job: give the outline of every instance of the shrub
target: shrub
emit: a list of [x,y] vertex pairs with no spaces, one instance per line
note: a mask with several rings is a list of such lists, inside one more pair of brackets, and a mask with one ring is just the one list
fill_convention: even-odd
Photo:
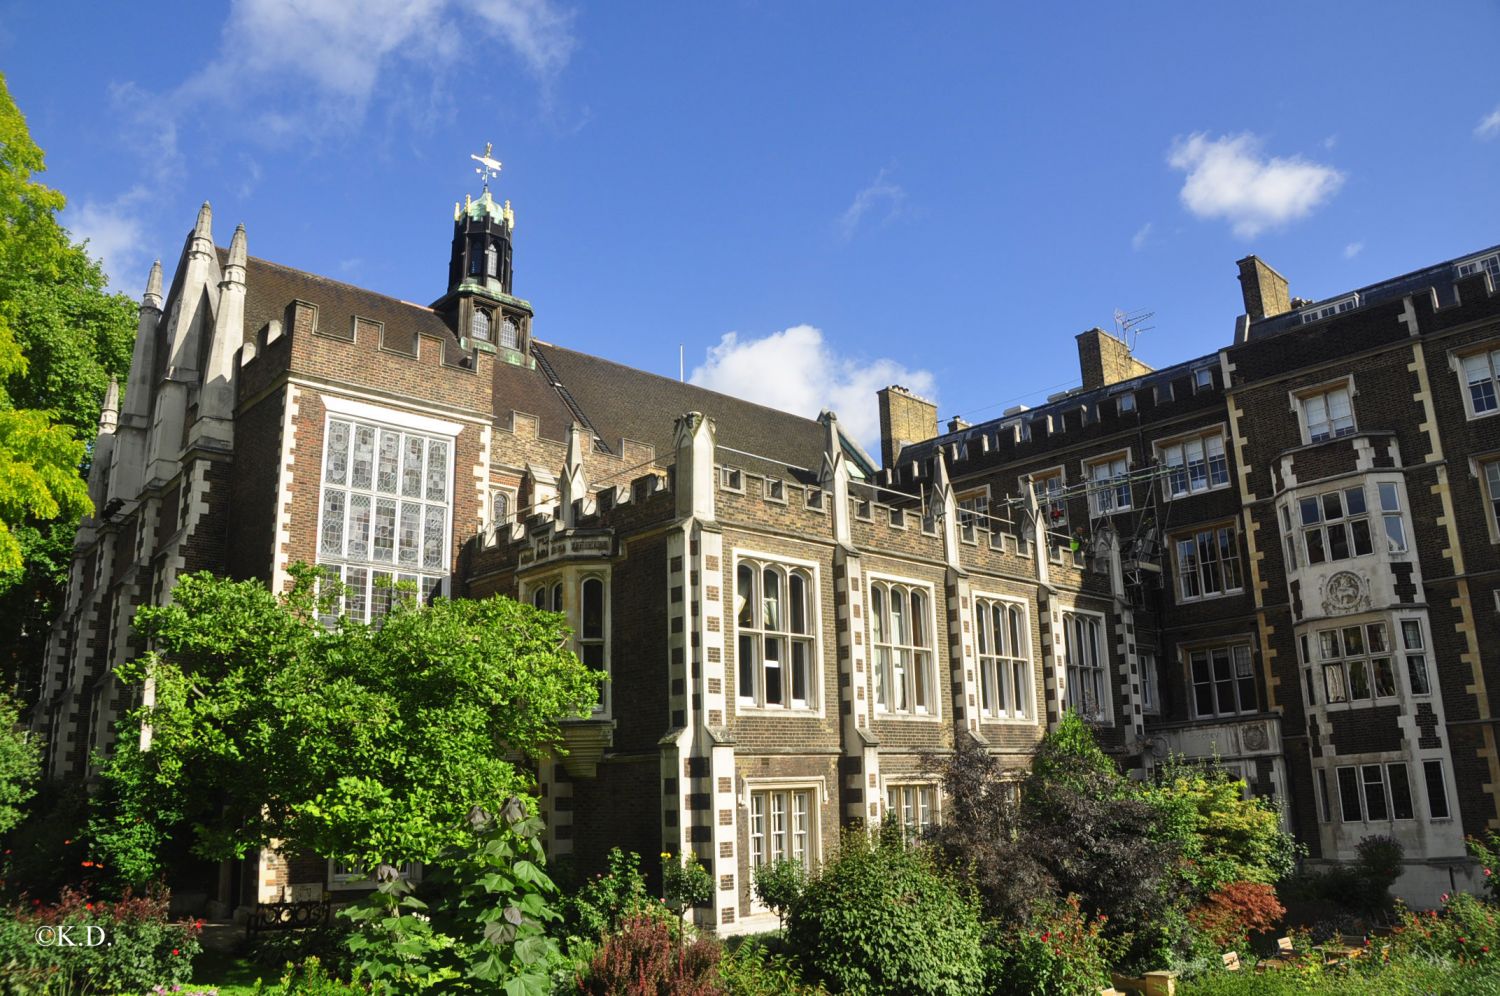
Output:
[[1490,830],[1483,841],[1472,836],[1466,839],[1467,848],[1479,860],[1484,878],[1484,886],[1492,903],[1500,900],[1500,834]]
[[634,852],[623,852],[618,848],[612,848],[607,857],[609,871],[586,881],[567,904],[570,929],[586,939],[595,939],[617,932],[626,921],[641,914],[655,918],[670,917],[669,913],[660,901],[651,895],[639,867],[641,857]]
[[713,878],[709,871],[695,855],[685,853],[677,860],[668,852],[663,852],[663,892],[667,905],[685,919],[687,912],[694,907],[707,905],[713,897]]
[[618,931],[607,936],[594,954],[585,973],[577,977],[578,991],[594,996],[723,996],[716,972],[721,950],[716,942],[706,938],[699,938],[689,943],[680,943],[671,925],[658,917],[637,915],[627,919]]
[[826,989],[803,981],[795,963],[786,957],[773,954],[763,943],[747,938],[738,948],[724,953],[719,963],[719,978],[726,996],[826,996]]
[[1264,883],[1240,881],[1228,884],[1216,890],[1203,902],[1188,912],[1188,918],[1193,927],[1207,935],[1217,946],[1238,948],[1246,945],[1250,934],[1271,931],[1278,925],[1286,910],[1278,900],[1273,887]]
[[845,834],[838,857],[810,882],[788,917],[788,937],[808,978],[826,983],[831,990],[870,994],[970,994],[982,983],[981,930],[976,902],[938,869],[926,847],[906,847],[898,835],[882,834],[875,841],[857,829]]
[[1414,954],[1429,957],[1450,958],[1460,962],[1482,962],[1500,965],[1500,914],[1495,907],[1470,894],[1462,893],[1445,897],[1442,911],[1432,910],[1420,913],[1399,909],[1400,924],[1390,941],[1391,950],[1398,955]]
[[[326,969],[318,957],[306,957],[299,965],[288,964],[279,985],[266,989],[257,982],[256,993],[265,996],[341,996],[348,993],[366,993],[369,989],[359,981],[359,972],[355,970],[355,981],[344,982]],[[170,996],[190,996],[174,993]]]
[[1389,910],[1391,906],[1390,889],[1401,874],[1404,846],[1393,837],[1377,835],[1363,838],[1357,846],[1357,856],[1356,867],[1367,885],[1372,912]]
[[[117,902],[91,899],[85,892],[65,888],[56,904],[44,904],[38,900],[10,909],[7,916],[0,916],[0,994],[27,994],[35,992],[104,993],[144,990],[163,981],[169,984],[186,982],[191,974],[191,961],[200,951],[197,936],[201,923],[168,920],[169,899],[165,891],[154,891],[139,897],[127,890]],[[73,936],[87,942],[90,927],[107,942],[94,946],[44,946],[37,943],[37,929],[44,927],[69,927]]]
[[786,913],[802,895],[807,883],[807,872],[802,862],[789,858],[782,858],[756,868],[754,875],[754,892],[763,904],[777,913],[780,926],[784,928]]
[[1077,897],[1070,896],[1066,901],[1035,912],[1029,922],[1017,929],[992,923],[988,926],[985,962],[984,991],[996,995],[1022,993],[1055,996],[1096,993],[1109,982],[1108,963],[1109,946],[1102,934],[1103,920],[1083,915]]

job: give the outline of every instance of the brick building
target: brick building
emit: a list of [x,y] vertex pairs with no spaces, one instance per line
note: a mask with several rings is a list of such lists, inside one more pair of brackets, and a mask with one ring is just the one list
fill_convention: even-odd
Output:
[[[1496,821],[1500,774],[1482,638],[1500,613],[1500,420],[1500,307],[1491,291],[1500,263],[1493,249],[1312,305],[1290,298],[1286,281],[1254,256],[1240,262],[1246,312],[1225,349],[1156,371],[1100,329],[1078,335],[1082,387],[984,424],[938,426],[935,406],[897,386],[882,390],[879,464],[826,413],[809,420],[614,364],[535,337],[531,303],[512,294],[513,212],[486,194],[456,207],[446,292],[424,307],[250,257],[243,228],[221,249],[205,204],[164,293],[160,265],[150,273],[125,400],[107,398],[90,485],[99,513],[80,528],[67,608],[55,626],[34,723],[49,735],[48,772],[82,778],[132,693],[113,682],[112,667],[141,652],[129,625],[136,606],[168,599],[177,576],[197,568],[284,585],[289,563],[316,561],[351,587],[345,612],[375,619],[389,606],[385,580],[414,580],[425,597],[507,595],[567,614],[580,658],[610,675],[595,715],[566,724],[567,755],[538,770],[551,852],[597,868],[609,847],[698,852],[720,886],[699,921],[732,931],[769,923],[749,890],[754,866],[787,854],[815,863],[834,846],[840,825],[893,817],[914,830],[942,818],[943,799],[926,759],[974,736],[1019,773],[1046,726],[1071,707],[1096,724],[1109,751],[1141,774],[1173,752],[1233,769],[1257,792],[1287,800],[1286,821],[1319,860],[1348,859],[1361,836],[1391,832],[1408,846],[1404,891],[1420,902],[1468,874],[1461,838]],[[269,854],[222,872],[211,896],[226,907],[362,886],[358,873],[319,860]]]

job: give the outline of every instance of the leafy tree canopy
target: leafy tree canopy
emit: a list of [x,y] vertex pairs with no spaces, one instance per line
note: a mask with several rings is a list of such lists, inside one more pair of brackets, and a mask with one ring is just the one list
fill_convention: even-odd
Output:
[[36,782],[41,766],[41,752],[39,742],[20,725],[18,704],[9,696],[0,690],[0,835],[4,835],[20,823],[24,813],[23,806],[35,794]]
[[55,217],[64,205],[64,196],[33,179],[44,169],[43,153],[31,139],[26,123],[0,76],[0,645],[8,649],[0,679],[32,678],[25,670],[39,663],[42,641],[66,576],[73,533],[89,501],[81,472],[111,374],[123,378],[128,368],[135,325],[135,307],[126,295],[107,293],[105,275],[83,246],[72,242]]
[[[447,601],[419,607],[404,597],[378,627],[343,619],[332,630],[319,623],[313,568],[298,566],[292,590],[278,597],[256,581],[233,582],[202,573],[181,578],[169,606],[139,609],[135,625],[157,650],[120,671],[126,681],[148,682],[155,698],[123,719],[117,749],[104,769],[112,810],[92,827],[101,853],[128,882],[154,875],[168,837],[188,833],[195,853],[211,859],[244,854],[271,841],[370,867],[379,862],[430,861],[458,841],[464,815],[475,805],[494,811],[531,784],[506,755],[538,756],[556,746],[559,719],[587,715],[596,701],[601,673],[586,668],[569,649],[563,618],[504,598]],[[139,749],[141,723],[150,724],[150,749]]]

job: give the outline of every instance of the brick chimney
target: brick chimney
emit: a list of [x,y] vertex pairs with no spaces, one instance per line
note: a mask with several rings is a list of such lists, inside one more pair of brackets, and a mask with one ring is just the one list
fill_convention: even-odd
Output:
[[935,404],[913,394],[905,387],[893,385],[877,391],[879,409],[882,465],[887,468],[893,467],[895,458],[904,446],[934,438],[938,435],[937,408]]
[[1132,355],[1126,343],[1099,328],[1095,327],[1076,336],[1083,388],[1088,391],[1152,372],[1152,368],[1141,362]]
[[1239,279],[1241,283],[1245,314],[1253,321],[1282,314],[1291,310],[1288,280],[1256,256],[1250,255],[1238,261]]

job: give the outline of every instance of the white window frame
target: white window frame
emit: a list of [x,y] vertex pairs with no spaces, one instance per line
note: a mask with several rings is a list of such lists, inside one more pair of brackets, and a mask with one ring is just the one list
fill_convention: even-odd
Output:
[[1163,470],[1162,485],[1163,498],[1172,499],[1229,488],[1232,484],[1227,455],[1227,435],[1222,424],[1210,428],[1155,441],[1153,445],[1157,466]]
[[[1316,660],[1312,662],[1321,679],[1313,684],[1321,686],[1321,701],[1326,707],[1357,708],[1391,703],[1403,698],[1400,664],[1406,661],[1405,647],[1397,647],[1395,640],[1405,640],[1405,634],[1399,624],[1393,628],[1390,620],[1380,617],[1347,621],[1331,626],[1324,625],[1309,629],[1307,635]],[[1390,691],[1380,692],[1380,675],[1383,670],[1388,676]],[[1349,633],[1357,633],[1358,649],[1351,650]],[[1362,684],[1365,694],[1356,696],[1356,683]],[[1422,647],[1424,668],[1427,664],[1425,641]],[[1377,632],[1382,643],[1378,650],[1374,645]]]
[[1130,478],[1132,462],[1129,448],[1095,457],[1082,462],[1083,477],[1088,481],[1088,494],[1091,517],[1095,518],[1130,511],[1133,507],[1133,496]]
[[[883,573],[867,573],[866,578],[866,630],[871,686],[870,701],[873,715],[880,720],[902,720],[935,721],[941,718],[942,706],[935,586],[930,582]],[[907,638],[913,642],[898,643],[880,639],[876,629],[878,623],[884,627],[882,618],[878,618],[874,592],[881,587],[888,608],[892,589],[903,591],[903,607],[907,616]],[[902,651],[909,651],[912,659],[900,679],[907,705],[905,709],[897,710],[892,702],[882,702],[881,693],[887,687],[895,689]],[[921,594],[925,607],[923,623],[927,640],[925,647],[916,643],[910,619],[910,597],[913,592]],[[916,703],[918,672],[924,669],[921,659],[924,652],[927,659],[925,667],[927,704],[919,708]],[[882,665],[879,654],[883,648],[891,653],[889,667]]]
[[[1182,648],[1192,713],[1195,718],[1208,719],[1253,714],[1259,711],[1258,689],[1255,683],[1255,668],[1253,646],[1248,639],[1237,641],[1233,639],[1214,643],[1189,645]],[[1199,687],[1207,689],[1212,702],[1212,710],[1206,710],[1200,706]],[[1227,708],[1221,697],[1226,680],[1230,693],[1233,697],[1232,708]],[[1217,667],[1222,660],[1230,669],[1227,680],[1219,675]],[[1200,656],[1206,669],[1206,680],[1200,681],[1197,667]],[[1251,700],[1248,706],[1245,702],[1243,682],[1249,682]],[[1240,674],[1242,663],[1248,669],[1248,674]]]
[[719,489],[732,493],[745,494],[744,473],[741,469],[727,466],[719,466],[718,471]]
[[[1239,548],[1237,523],[1231,521],[1198,527],[1190,532],[1173,534],[1171,541],[1171,554],[1173,559],[1178,604],[1205,601],[1243,593],[1244,575]],[[1224,555],[1224,534],[1228,534],[1229,556]],[[1209,591],[1210,580],[1217,580],[1217,590]],[[1212,555],[1211,559],[1204,556],[1205,548]],[[1192,546],[1185,554],[1183,545]],[[1208,540],[1207,548],[1203,543],[1206,536]]]
[[1394,618],[1392,641],[1394,648],[1396,639],[1400,639],[1400,646],[1396,650],[1400,655],[1406,667],[1397,669],[1404,677],[1406,694],[1414,698],[1427,698],[1435,693],[1435,671],[1430,642],[1426,636],[1426,626],[1421,617],[1408,616]]
[[1356,309],[1360,303],[1360,297],[1356,292],[1336,299],[1307,306],[1299,310],[1300,324],[1307,324],[1342,313]]
[[[1375,535],[1368,494],[1362,478],[1358,483],[1320,490],[1314,494],[1300,494],[1295,497],[1296,507],[1292,512],[1301,536],[1301,551],[1308,566],[1330,564],[1372,555],[1375,551]],[[1333,536],[1342,534],[1344,538],[1345,555],[1333,557]],[[1328,496],[1336,496],[1340,515],[1330,518],[1327,511]],[[1351,512],[1350,494],[1358,492],[1363,510]],[[1368,549],[1359,552],[1359,535],[1361,523]],[[1317,517],[1309,520],[1309,510]],[[1319,550],[1317,558],[1312,555],[1315,548]],[[1312,541],[1313,536],[1319,537],[1316,545]]]
[[[1293,407],[1297,414],[1303,443],[1309,445],[1358,433],[1358,425],[1354,405],[1357,394],[1352,376],[1330,381],[1292,393]],[[1346,398],[1348,411],[1346,415],[1333,415],[1332,398],[1342,393]],[[1310,409],[1312,402],[1321,399],[1325,418],[1313,423]],[[1347,424],[1342,424],[1346,418]]]
[[[762,812],[762,836],[768,839],[772,829],[770,795],[776,793],[806,793],[808,797],[808,836],[805,867],[811,874],[822,866],[821,812],[829,797],[826,779],[821,777],[795,779],[747,777],[739,801],[746,832],[745,868],[752,881],[757,868],[774,860],[775,853],[772,847],[757,848],[757,829],[755,811],[756,796],[766,799]],[[751,907],[754,912],[770,912],[751,889]],[[788,806],[788,833],[790,841],[792,808]]]
[[931,828],[941,825],[941,812],[942,796],[939,783],[932,781],[908,780],[884,780],[884,788],[882,824],[893,817],[905,840],[910,841],[917,840]]
[[[461,428],[458,424],[324,394],[323,442],[319,456],[320,467],[315,545],[317,567],[328,577],[335,577],[349,589],[346,597],[339,599],[338,611],[364,623],[383,617],[395,603],[394,585],[406,581],[414,582],[422,601],[447,592],[452,572],[453,521],[455,490],[456,437]],[[442,534],[437,567],[428,567],[423,561],[428,508],[443,508]],[[379,489],[381,441],[383,433],[396,433],[396,460],[394,490],[388,493]],[[402,563],[400,557],[403,507],[414,504],[417,509],[415,563]],[[367,485],[355,484],[354,448],[361,428],[371,431],[370,479]],[[381,502],[392,503],[391,560],[376,558],[376,533]],[[354,496],[368,499],[365,556],[350,551],[354,515]],[[405,494],[409,439],[421,439],[423,460],[417,495]],[[342,474],[334,475],[328,444],[336,422],[349,426]],[[443,499],[427,498],[433,443],[443,444]],[[325,550],[325,529],[331,525],[329,491],[342,494],[338,553]],[[333,624],[337,615],[323,616],[325,624]]]
[[[1105,614],[1076,607],[1061,610],[1060,617],[1063,634],[1062,674],[1065,682],[1064,706],[1073,710],[1085,721],[1099,725],[1111,725],[1114,719],[1112,670],[1110,654],[1109,631]],[[1094,625],[1097,637],[1091,654],[1083,646],[1075,647],[1080,632],[1077,628],[1080,620]],[[1092,689],[1085,688],[1082,679],[1088,675],[1098,686]],[[1092,694],[1097,708],[1091,712],[1085,709]],[[1082,657],[1076,664],[1074,657]]]
[[[1029,606],[1025,599],[977,591],[971,593],[972,626],[974,633],[980,717],[982,722],[1002,722],[1035,725],[1037,721],[1033,650]],[[994,628],[992,609],[1003,606],[1007,624],[1005,641],[997,642],[991,634]],[[1019,612],[1021,646],[1012,648],[1008,624],[1012,612]],[[1008,702],[1021,706],[1019,711],[995,707]]]
[[[1377,824],[1410,822],[1416,819],[1417,808],[1410,765],[1406,759],[1396,759],[1336,765],[1334,771],[1339,798],[1339,822],[1344,824],[1353,823]],[[1391,788],[1390,769],[1397,766],[1405,769],[1407,801],[1411,815],[1406,817],[1397,817],[1394,795]],[[1351,819],[1345,804],[1344,783],[1346,771],[1352,772],[1359,799],[1357,818]],[[1370,788],[1378,786],[1383,795],[1387,814],[1384,818],[1370,819]],[[1371,772],[1378,773],[1378,780],[1370,777]]]
[[1047,547],[1049,559],[1056,563],[1062,563],[1065,544],[1071,541],[1069,516],[1066,496],[1058,499],[1057,495],[1065,495],[1068,486],[1065,467],[1060,465],[1039,470],[1027,475],[1037,502],[1038,513],[1042,520],[1043,540]]
[[1458,261],[1454,265],[1454,271],[1455,279],[1462,279],[1478,272],[1485,272],[1490,275],[1492,288],[1500,289],[1500,253],[1489,253]]
[[[343,863],[333,859],[327,859],[326,887],[327,891],[348,891],[374,889],[379,884],[365,872],[351,871]],[[409,861],[400,865],[400,871],[409,882],[416,883],[421,881],[423,868],[421,862]]]
[[968,489],[954,495],[958,512],[958,531],[961,542],[978,543],[978,534],[991,532],[991,524],[989,516],[990,490],[989,485]]
[[764,500],[768,502],[783,505],[787,504],[785,480],[777,478],[765,477],[762,484],[763,496]]
[[[730,580],[735,665],[733,676],[735,712],[821,714],[823,699],[822,676],[820,570],[818,562],[747,549],[736,549],[733,553]],[[741,617],[744,606],[740,604],[739,572],[741,564],[753,564],[755,596],[762,601],[765,569],[778,571],[783,580],[783,619],[779,622],[786,628],[742,627]],[[767,639],[783,641],[787,654],[778,663],[785,700],[783,705],[766,702],[767,669],[764,656]],[[802,576],[807,598],[805,623],[808,633],[791,632],[791,578],[794,573]],[[806,699],[800,704],[792,697],[793,640],[807,647]],[[753,672],[754,692],[752,696],[742,696],[743,666],[741,644],[741,630],[757,641],[757,655]]]
[[1156,650],[1148,648],[1137,648],[1137,658],[1141,684],[1142,713],[1158,716],[1161,712],[1161,704],[1158,659]]
[[1467,420],[1475,420],[1500,414],[1500,344],[1490,343],[1481,348],[1451,353],[1451,364],[1459,379]]

